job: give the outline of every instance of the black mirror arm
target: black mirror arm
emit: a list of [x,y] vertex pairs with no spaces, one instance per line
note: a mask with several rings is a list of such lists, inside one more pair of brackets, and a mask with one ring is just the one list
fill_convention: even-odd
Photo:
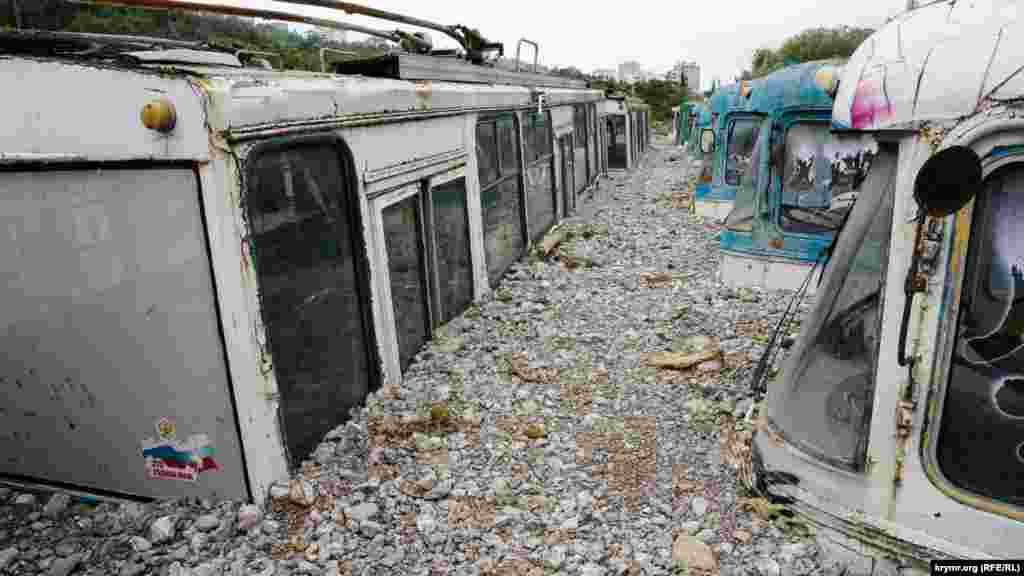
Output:
[[917,230],[914,247],[911,258],[911,262],[905,282],[904,287],[905,300],[899,335],[898,365],[908,367],[908,384],[905,394],[907,400],[912,399],[915,386],[913,375],[913,369],[916,357],[906,355],[906,346],[913,301],[916,293],[925,291],[927,283],[926,279],[919,274],[919,265],[922,241],[925,232],[926,210],[920,205],[917,221]]

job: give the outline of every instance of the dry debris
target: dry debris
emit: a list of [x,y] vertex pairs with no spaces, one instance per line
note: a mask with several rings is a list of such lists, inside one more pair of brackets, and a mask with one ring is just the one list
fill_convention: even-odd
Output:
[[721,353],[720,349],[716,348],[691,353],[671,352],[646,353],[642,355],[642,362],[649,366],[677,370],[684,370],[704,362],[718,359]]
[[640,286],[644,288],[663,288],[671,285],[673,280],[673,275],[666,272],[645,272],[640,274]]
[[708,545],[694,537],[684,531],[678,531],[673,538],[672,557],[674,562],[682,563],[686,567],[688,576],[709,575],[716,573],[718,569],[718,563],[712,550]]
[[458,529],[465,528],[483,530],[489,530],[494,527],[496,508],[496,499],[492,496],[483,497],[469,496],[454,496],[448,499],[448,523],[450,529]]
[[508,360],[510,371],[523,382],[529,383],[550,384],[554,384],[558,382],[559,378],[559,371],[554,368],[530,368],[529,363],[528,356],[524,353],[513,353]]

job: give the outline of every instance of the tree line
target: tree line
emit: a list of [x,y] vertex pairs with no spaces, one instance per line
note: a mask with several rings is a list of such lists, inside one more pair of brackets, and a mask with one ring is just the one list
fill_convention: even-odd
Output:
[[[320,70],[319,49],[325,47],[346,50],[365,56],[383,53],[389,45],[386,41],[374,38],[355,42],[335,42],[314,29],[303,34],[290,29],[286,24],[260,22],[254,19],[171,10],[159,10],[124,7],[109,7],[71,4],[62,0],[15,0],[20,6],[20,24],[22,28],[33,29],[148,36],[190,41],[201,41],[231,49],[266,51],[280,54],[283,66],[291,69]],[[14,27],[15,23],[11,0],[0,0],[0,26]]]
[[750,70],[745,70],[741,77],[754,78],[765,76],[785,66],[805,62],[837,58],[845,59],[850,57],[865,39],[875,32],[872,28],[841,26],[834,28],[819,27],[808,29],[786,39],[777,50],[762,47],[754,51]]

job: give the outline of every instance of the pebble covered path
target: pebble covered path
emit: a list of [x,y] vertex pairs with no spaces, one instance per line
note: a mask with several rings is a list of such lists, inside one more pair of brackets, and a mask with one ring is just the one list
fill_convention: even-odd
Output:
[[265,507],[236,502],[180,501],[140,504],[82,501],[64,494],[47,494],[0,487],[0,574],[24,576],[113,575],[205,576],[220,575],[583,575],[755,574],[759,576],[826,575],[835,571],[800,523],[782,522],[765,501],[750,497],[738,483],[732,444],[749,437],[755,402],[747,389],[750,375],[792,293],[725,288],[718,279],[717,225],[692,215],[687,208],[693,179],[681,148],[656,143],[634,171],[606,179],[555,232],[562,240],[549,254],[533,253],[512,268],[494,294],[451,322],[420,352],[401,385],[378,390],[349,422],[331,432],[292,479],[275,485]]

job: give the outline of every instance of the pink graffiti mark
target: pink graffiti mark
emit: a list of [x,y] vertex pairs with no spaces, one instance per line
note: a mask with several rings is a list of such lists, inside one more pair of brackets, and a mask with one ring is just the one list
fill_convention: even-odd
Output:
[[860,81],[855,92],[851,112],[851,124],[854,129],[862,129],[876,127],[880,123],[894,117],[894,107],[885,94],[878,79],[866,79]]

